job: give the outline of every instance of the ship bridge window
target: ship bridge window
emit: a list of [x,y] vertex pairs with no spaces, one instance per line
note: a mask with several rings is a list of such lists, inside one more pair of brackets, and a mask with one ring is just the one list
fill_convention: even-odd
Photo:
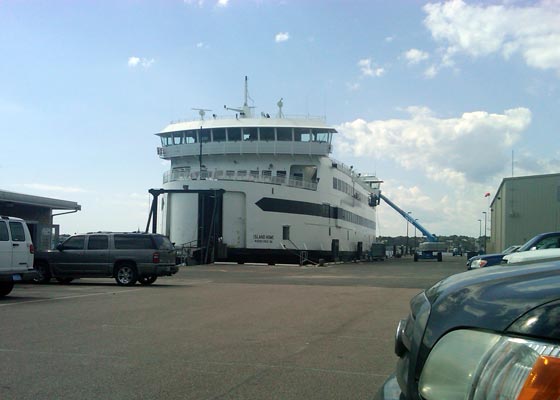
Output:
[[330,143],[332,134],[335,131],[332,129],[313,129],[312,132],[313,138],[312,140],[317,142],[321,142]]
[[241,128],[228,128],[227,131],[228,141],[240,141],[242,137],[241,136]]
[[273,127],[261,127],[259,133],[261,142],[262,141],[273,141],[275,140],[275,136],[274,129]]
[[243,140],[244,141],[254,141],[258,140],[258,128],[252,127],[244,127],[246,128],[242,128]]
[[294,141],[308,142],[311,141],[312,135],[311,129],[307,128],[294,128]]
[[288,128],[282,127],[280,128],[276,128],[277,140],[280,141],[291,141],[293,140],[292,133],[292,128]]
[[202,143],[206,143],[211,141],[211,130],[209,129],[204,129],[199,131],[200,139],[200,140]]
[[184,143],[189,144],[196,143],[197,141],[197,131],[193,130],[191,130],[185,132],[185,138]]
[[173,134],[173,143],[174,145],[178,145],[182,144],[183,140],[183,132],[177,132]]
[[225,128],[216,128],[212,130],[213,140],[215,142],[221,142],[226,141],[226,132]]
[[162,146],[168,146],[172,144],[172,137],[168,136],[161,136],[161,140]]

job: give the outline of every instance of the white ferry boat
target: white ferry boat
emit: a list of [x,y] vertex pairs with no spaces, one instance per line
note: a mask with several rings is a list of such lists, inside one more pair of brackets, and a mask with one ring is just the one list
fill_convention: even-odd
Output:
[[332,140],[337,131],[326,125],[324,118],[312,117],[294,117],[283,115],[283,100],[278,101],[278,113],[272,117],[266,113],[254,114],[253,107],[248,106],[247,78],[245,78],[245,102],[241,108],[225,108],[233,114],[228,117],[221,117],[199,108],[200,120],[173,122],[157,134],[162,140],[157,155],[171,162],[170,170],[164,174],[158,213],[161,221],[157,229],[178,245],[197,250],[195,255],[201,263],[219,261],[281,263],[298,263],[361,259],[376,239],[376,207],[379,202],[379,180],[373,175],[364,176],[328,156],[332,151]]

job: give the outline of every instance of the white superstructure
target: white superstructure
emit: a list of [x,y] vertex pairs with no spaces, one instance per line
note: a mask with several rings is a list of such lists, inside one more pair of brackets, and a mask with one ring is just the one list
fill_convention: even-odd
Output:
[[306,257],[311,261],[360,258],[376,238],[376,216],[375,207],[378,203],[379,181],[373,176],[362,176],[343,164],[329,158],[332,148],[332,139],[337,130],[326,125],[323,118],[285,116],[282,111],[283,101],[278,101],[278,112],[274,117],[264,113],[255,116],[247,103],[247,89],[243,107],[231,109],[233,116],[221,117],[199,108],[200,120],[172,123],[157,134],[161,139],[162,146],[158,148],[158,156],[171,162],[171,169],[164,174],[163,189],[168,190],[186,189],[198,192],[166,193],[160,205],[160,231],[170,237],[173,242],[199,248],[201,261],[208,262],[217,259],[244,262],[297,262]]

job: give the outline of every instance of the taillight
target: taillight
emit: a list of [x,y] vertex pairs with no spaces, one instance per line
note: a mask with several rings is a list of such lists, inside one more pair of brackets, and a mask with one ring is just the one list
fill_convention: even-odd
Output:
[[156,264],[160,262],[160,254],[158,252],[154,252],[153,255],[153,263],[157,263]]
[[34,248],[33,244],[30,244],[29,248],[30,254],[34,254]]

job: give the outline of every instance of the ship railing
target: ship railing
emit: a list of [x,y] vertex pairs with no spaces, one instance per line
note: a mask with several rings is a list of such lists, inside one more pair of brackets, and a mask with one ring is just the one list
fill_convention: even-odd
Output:
[[175,246],[177,261],[176,259],[176,263],[180,265],[189,265],[189,260],[193,260],[194,252],[204,249],[204,247],[197,247],[198,240],[196,238],[195,240]]
[[175,181],[199,180],[236,181],[253,182],[270,184],[293,187],[316,191],[318,184],[318,180],[307,180],[300,178],[281,176],[262,175],[245,171],[225,171],[221,170],[207,171],[195,171],[191,172],[187,171],[165,171],[163,179],[163,184]]
[[[326,122],[326,116],[316,116],[304,114],[291,114],[289,115],[283,115],[280,119],[298,119],[314,121]],[[207,114],[205,121],[218,120],[229,120],[236,119],[236,116],[231,114],[229,115],[225,115]],[[251,118],[246,119],[278,119],[277,115],[273,115],[267,114],[263,115],[254,113],[256,114]],[[182,119],[170,121],[170,124],[173,124],[189,122],[196,122],[201,120],[198,118],[186,119]],[[265,115],[269,115],[268,117]]]
[[353,168],[353,166],[349,166],[341,162],[340,162],[333,158],[331,158],[332,163],[333,167],[334,167],[350,176],[354,182],[360,186],[364,189],[369,192],[372,190],[369,184],[365,182],[360,178],[361,174],[356,173]]

